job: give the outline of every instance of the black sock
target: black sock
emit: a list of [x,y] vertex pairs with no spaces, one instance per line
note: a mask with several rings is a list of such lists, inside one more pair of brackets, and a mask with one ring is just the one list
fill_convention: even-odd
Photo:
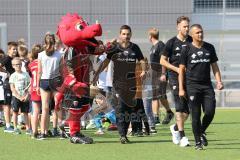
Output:
[[178,127],[177,124],[175,124],[174,129],[176,131],[178,131]]
[[179,131],[180,135],[180,139],[183,137],[185,137],[185,132],[183,131]]

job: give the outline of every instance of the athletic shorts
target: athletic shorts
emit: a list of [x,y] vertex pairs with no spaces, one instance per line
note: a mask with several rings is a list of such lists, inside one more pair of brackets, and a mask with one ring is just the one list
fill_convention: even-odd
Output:
[[12,99],[12,108],[14,112],[19,112],[19,108],[21,111],[21,113],[29,113],[29,101],[23,102],[18,99],[17,98],[13,96]]
[[4,104],[7,105],[11,105],[12,98],[12,94],[11,90],[7,89],[4,89],[4,99],[5,97]]
[[153,100],[156,100],[162,98],[167,99],[166,92],[167,85],[167,81],[163,82],[164,81],[160,81],[161,73],[162,72],[158,72],[153,70],[152,73],[152,88],[153,96]]
[[189,109],[187,97],[186,99],[184,98],[180,98],[179,95],[179,85],[177,81],[170,81],[169,85],[170,85],[171,90],[173,94],[175,106],[176,112],[189,113]]
[[38,93],[37,95],[37,91],[32,91],[31,94],[31,101],[40,102],[41,101],[41,97]]

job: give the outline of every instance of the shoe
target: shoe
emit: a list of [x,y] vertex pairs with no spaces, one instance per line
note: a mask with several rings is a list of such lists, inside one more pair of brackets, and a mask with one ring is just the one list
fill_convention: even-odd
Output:
[[50,129],[49,131],[48,129],[47,134],[44,134],[48,137],[53,137],[52,131]]
[[21,131],[17,128],[15,129],[14,130],[14,134],[21,134]]
[[172,119],[173,119],[174,115],[174,113],[172,112],[168,113],[170,112],[167,112],[166,117],[165,115],[163,122],[162,120],[162,124],[169,124]]
[[96,135],[104,135],[105,133],[101,130],[97,130],[99,131],[95,132]]
[[52,137],[56,137],[60,135],[58,130],[57,129],[56,127],[54,130],[53,128],[51,135],[52,133]]
[[208,146],[208,142],[206,136],[206,135],[207,134],[203,133],[200,138],[201,138],[201,142],[203,145],[204,146]]
[[6,128],[8,127],[5,127],[4,132],[7,133],[13,133],[14,131],[13,127],[9,126],[11,127]]
[[91,122],[86,126],[86,129],[92,129],[96,128],[96,127],[93,121],[89,121]]
[[189,141],[187,137],[182,137],[180,141],[180,147],[185,147],[190,146],[190,145]]
[[180,142],[180,135],[179,131],[175,131],[174,128],[175,124],[174,124],[170,126],[170,130],[172,135],[172,142],[175,144],[179,144]]
[[111,124],[108,128],[107,130],[110,131],[116,131],[117,130],[117,126],[115,124]]
[[29,130],[26,130],[25,134],[27,135],[31,135],[32,134],[32,130],[31,129],[27,129]]
[[126,144],[130,143],[130,142],[127,137],[121,137],[120,140],[121,145],[122,144]]
[[47,135],[45,134],[40,134],[37,138],[37,140],[45,140],[47,137]]
[[156,127],[150,127],[150,133],[152,134],[156,134],[157,132],[158,131],[154,128]]
[[87,137],[82,134],[78,132],[79,133],[74,134],[76,135],[70,137],[70,142],[76,144],[92,144],[93,143],[93,139],[89,137]]
[[203,146],[201,142],[197,142],[199,143],[196,143],[195,148],[195,150],[203,150]]

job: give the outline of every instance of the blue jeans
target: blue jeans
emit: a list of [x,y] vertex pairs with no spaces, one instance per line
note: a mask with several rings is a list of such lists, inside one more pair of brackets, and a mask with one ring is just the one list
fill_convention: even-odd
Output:
[[154,118],[152,110],[152,98],[143,98],[144,108],[146,114],[148,118],[148,122],[150,127],[155,127]]

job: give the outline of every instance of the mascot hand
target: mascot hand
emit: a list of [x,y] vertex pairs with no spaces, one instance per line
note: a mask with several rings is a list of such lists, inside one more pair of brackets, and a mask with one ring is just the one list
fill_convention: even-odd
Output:
[[70,74],[71,75],[67,75],[64,80],[64,85],[69,87],[72,86],[76,83],[76,79],[74,75]]
[[54,95],[55,105],[55,110],[58,111],[60,110],[60,105],[64,97],[63,93],[57,92],[55,96]]
[[83,95],[87,93],[88,84],[87,86],[85,83],[77,82],[72,86],[71,90],[75,93],[77,97],[81,98],[82,96]]

